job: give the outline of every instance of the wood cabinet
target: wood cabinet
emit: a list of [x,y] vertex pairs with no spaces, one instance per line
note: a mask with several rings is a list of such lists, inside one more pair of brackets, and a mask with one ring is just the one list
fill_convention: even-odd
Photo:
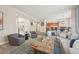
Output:
[[46,31],[50,30],[48,29],[54,30],[58,28],[59,27],[59,23],[57,22],[49,22],[51,23],[47,23],[46,26]]

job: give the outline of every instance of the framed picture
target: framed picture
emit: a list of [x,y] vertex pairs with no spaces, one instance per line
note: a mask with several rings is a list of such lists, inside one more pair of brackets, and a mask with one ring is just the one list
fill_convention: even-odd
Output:
[[3,30],[3,12],[0,11],[0,30]]

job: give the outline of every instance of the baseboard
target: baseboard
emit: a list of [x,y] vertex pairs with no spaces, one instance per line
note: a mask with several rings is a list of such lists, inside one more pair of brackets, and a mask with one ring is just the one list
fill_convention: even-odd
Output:
[[0,45],[2,45],[8,43],[8,42],[9,41],[0,43]]

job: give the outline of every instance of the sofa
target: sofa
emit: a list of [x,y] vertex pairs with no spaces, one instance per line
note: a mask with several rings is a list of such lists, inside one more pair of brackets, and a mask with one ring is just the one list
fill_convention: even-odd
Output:
[[[73,35],[72,34],[71,39],[66,38],[65,32],[62,36],[62,34],[59,34],[61,35],[56,37],[60,40],[61,44],[61,50],[63,54],[79,54],[79,39],[77,40],[73,43],[73,47],[71,49],[70,44],[70,43],[72,39],[73,38],[73,39],[77,38],[77,35]],[[72,36],[73,36],[74,37],[72,37]],[[78,35],[78,37],[79,37],[79,36]]]
[[34,31],[29,32],[31,33],[31,38],[37,38],[37,33]]
[[9,44],[14,46],[18,46],[23,43],[25,42],[25,36],[24,36],[20,34],[14,33],[16,34],[12,34],[8,35]]

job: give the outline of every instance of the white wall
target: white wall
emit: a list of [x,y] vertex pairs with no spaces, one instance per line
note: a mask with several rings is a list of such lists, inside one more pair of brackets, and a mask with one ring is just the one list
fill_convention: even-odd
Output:
[[76,23],[75,25],[76,21],[76,17],[74,16],[76,16],[75,12],[76,14],[75,9],[74,7],[71,12],[71,22],[70,20],[71,24],[73,34],[75,31],[76,33]]
[[13,8],[12,8],[8,6],[0,6],[0,11],[4,12],[3,13],[3,30],[0,31],[0,44],[2,44],[6,42],[7,40],[6,35],[13,33],[16,33],[16,14],[15,16],[16,13]]
[[75,26],[76,25],[75,29],[76,27],[76,32],[79,33],[79,6],[75,9],[76,11],[75,10],[76,14],[75,12],[76,16],[76,21],[75,24],[76,22]]
[[16,20],[16,13],[19,13],[17,14],[22,15],[29,20],[29,19],[33,19],[34,18],[30,16],[19,10],[14,8],[11,6],[0,6],[0,11],[2,11],[4,15],[3,16],[3,22],[4,26],[3,24],[3,30],[0,30],[0,45],[5,43],[9,40],[7,40],[7,35],[15,33],[19,32],[17,31]]

